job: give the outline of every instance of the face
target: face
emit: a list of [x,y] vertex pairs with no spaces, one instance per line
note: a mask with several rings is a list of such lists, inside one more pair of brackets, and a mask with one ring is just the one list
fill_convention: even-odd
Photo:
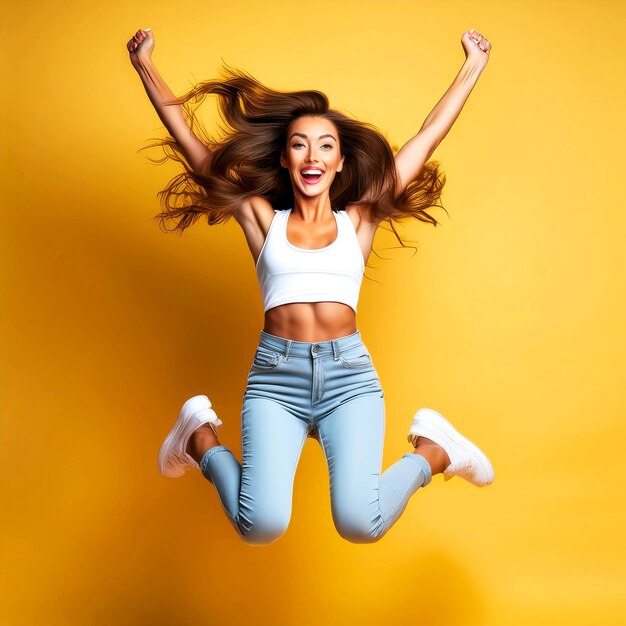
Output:
[[344,157],[341,157],[338,132],[334,123],[326,118],[313,116],[304,116],[293,121],[288,131],[286,148],[281,157],[281,165],[289,170],[295,194],[299,191],[306,196],[316,196],[329,189],[337,172],[343,169]]

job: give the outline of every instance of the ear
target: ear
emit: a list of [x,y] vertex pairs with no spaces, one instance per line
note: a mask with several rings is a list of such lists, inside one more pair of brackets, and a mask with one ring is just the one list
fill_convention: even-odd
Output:
[[285,168],[289,168],[288,167],[285,156],[285,152],[282,150],[281,149],[280,156],[280,165]]
[[342,171],[345,159],[345,157],[344,155],[341,159],[336,171],[338,172]]

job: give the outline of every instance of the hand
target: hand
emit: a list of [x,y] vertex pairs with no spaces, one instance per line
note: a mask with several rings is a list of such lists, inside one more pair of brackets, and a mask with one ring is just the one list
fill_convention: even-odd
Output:
[[130,54],[130,59],[133,64],[134,65],[144,59],[150,59],[155,43],[154,36],[150,28],[145,30],[140,29],[135,34],[127,43],[127,48]]
[[483,68],[487,64],[491,47],[491,43],[479,33],[473,29],[464,33],[461,40],[462,45],[467,59],[479,63]]

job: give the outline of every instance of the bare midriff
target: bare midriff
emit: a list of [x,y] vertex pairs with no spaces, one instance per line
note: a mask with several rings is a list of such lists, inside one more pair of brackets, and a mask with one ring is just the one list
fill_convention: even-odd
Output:
[[339,338],[353,333],[357,331],[356,315],[353,309],[345,304],[337,302],[303,302],[301,303],[291,303],[274,307],[265,313],[265,322],[263,330],[267,333],[295,341],[310,342],[321,342]]

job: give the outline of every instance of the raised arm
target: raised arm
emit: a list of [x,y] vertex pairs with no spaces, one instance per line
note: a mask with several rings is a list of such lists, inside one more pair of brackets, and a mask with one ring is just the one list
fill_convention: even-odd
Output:
[[138,30],[131,40],[127,44],[131,62],[138,73],[142,81],[148,96],[162,122],[185,154],[189,163],[195,172],[201,173],[206,160],[210,155],[209,149],[198,138],[192,131],[185,118],[181,105],[166,104],[176,97],[159,74],[151,58],[152,51],[154,47],[154,34],[149,30]]
[[401,193],[411,181],[415,179],[436,148],[447,134],[459,115],[474,86],[488,61],[491,44],[478,33],[472,30],[463,34],[461,41],[466,57],[464,64],[449,88],[426,119],[417,134],[407,142],[395,156],[398,183],[397,194]]

